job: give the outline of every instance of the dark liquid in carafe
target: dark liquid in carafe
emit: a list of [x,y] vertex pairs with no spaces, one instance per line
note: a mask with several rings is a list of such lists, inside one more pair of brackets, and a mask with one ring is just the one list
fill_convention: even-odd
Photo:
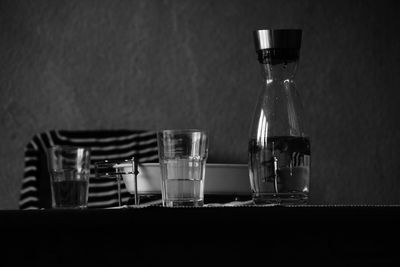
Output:
[[283,136],[279,137],[269,137],[264,143],[252,138],[249,143],[249,153],[250,179],[253,197],[257,203],[257,198],[262,202],[278,202],[280,201],[301,199],[306,200],[308,196],[310,176],[310,143],[308,138],[304,137]]

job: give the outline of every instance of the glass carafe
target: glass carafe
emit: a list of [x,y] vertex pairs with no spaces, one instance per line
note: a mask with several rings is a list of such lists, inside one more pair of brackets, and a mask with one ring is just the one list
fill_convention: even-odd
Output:
[[249,145],[249,174],[254,204],[280,204],[284,205],[305,204],[308,200],[310,181],[310,141],[305,132],[300,98],[295,85],[294,79],[299,58],[302,30],[283,29],[281,30],[258,30],[254,32],[254,37],[258,59],[261,64],[264,78],[263,89],[257,103],[250,132]]

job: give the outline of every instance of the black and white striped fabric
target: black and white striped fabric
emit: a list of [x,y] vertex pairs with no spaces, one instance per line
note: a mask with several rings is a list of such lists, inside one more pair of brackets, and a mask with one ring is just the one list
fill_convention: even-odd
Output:
[[[158,156],[156,132],[149,131],[116,130],[78,131],[53,130],[35,135],[25,148],[25,163],[24,176],[22,180],[19,205],[20,209],[30,209],[51,208],[51,199],[50,178],[47,165],[46,150],[50,147],[56,145],[62,145],[88,147],[91,149],[91,171],[89,185],[89,191],[88,208],[102,208],[118,206],[118,199],[117,182],[106,178],[98,178],[94,177],[94,163],[108,159],[117,160],[130,159],[135,156],[139,163],[152,162],[158,162]],[[121,189],[122,204],[127,203],[130,196],[122,182]]]

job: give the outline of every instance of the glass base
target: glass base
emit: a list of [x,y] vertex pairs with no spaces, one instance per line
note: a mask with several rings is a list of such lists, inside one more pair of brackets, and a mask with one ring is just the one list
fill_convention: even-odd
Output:
[[60,206],[54,206],[53,204],[52,208],[55,209],[87,209],[87,205],[73,206],[68,205]]
[[285,205],[303,205],[308,203],[308,194],[304,193],[277,193],[279,194],[273,193],[253,193],[253,200],[255,205],[264,205],[268,204]]
[[163,206],[166,207],[201,207],[204,205],[204,201],[202,200],[164,200],[163,202]]
[[126,205],[131,206],[139,205],[150,203],[152,203],[158,200],[161,200],[162,197],[161,194],[139,194],[139,203],[135,203],[135,196],[133,195],[129,198],[126,204]]

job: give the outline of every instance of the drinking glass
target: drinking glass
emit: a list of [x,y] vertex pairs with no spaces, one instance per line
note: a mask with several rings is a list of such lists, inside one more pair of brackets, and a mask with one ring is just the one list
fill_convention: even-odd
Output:
[[139,199],[137,181],[137,165],[134,159],[126,159],[124,160],[107,160],[95,163],[95,174],[96,178],[107,178],[111,179],[116,180],[117,184],[118,202],[118,206],[121,207],[122,205],[121,190],[121,180],[125,181],[128,178],[130,182],[125,184],[128,190],[128,192],[134,195],[134,204],[137,205],[139,204]]
[[88,148],[67,146],[55,146],[47,149],[48,166],[51,179],[52,205],[53,208],[86,208],[88,201],[89,173],[90,175],[90,151]]
[[206,161],[208,154],[208,138],[206,132],[194,129],[166,130],[159,132],[157,137],[158,143],[160,167],[161,167],[162,194],[163,206],[171,207],[178,206],[203,206],[204,202],[204,182]]

